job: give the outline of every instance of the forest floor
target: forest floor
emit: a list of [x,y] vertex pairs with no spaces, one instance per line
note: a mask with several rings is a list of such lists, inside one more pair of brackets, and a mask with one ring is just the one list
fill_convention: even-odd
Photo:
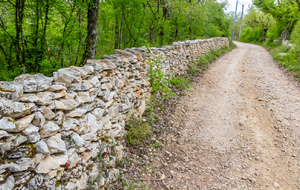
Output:
[[177,106],[175,116],[179,126],[176,131],[166,137],[166,145],[160,153],[153,159],[157,168],[156,172],[161,176],[154,180],[150,180],[150,189],[178,189],[182,190],[223,189],[276,189],[291,190],[300,189],[300,88],[296,81],[276,65],[268,51],[262,47],[255,45],[236,42],[237,48],[216,60],[194,86],[187,96],[183,97]]
[[154,136],[153,143],[164,146],[147,146],[131,149],[124,163],[122,177],[108,189],[148,189],[157,190],[170,189],[183,190],[232,189],[293,190],[300,189],[300,90],[299,83],[283,69],[274,62],[269,52],[262,47],[255,45],[236,42],[237,48],[219,58],[211,64],[207,71],[194,78],[194,84],[185,96],[180,97],[170,102],[167,106],[170,110],[164,113],[167,120],[167,130],[159,135]]

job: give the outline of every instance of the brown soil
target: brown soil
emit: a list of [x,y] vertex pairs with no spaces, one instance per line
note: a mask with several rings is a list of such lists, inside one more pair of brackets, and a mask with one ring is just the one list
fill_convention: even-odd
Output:
[[183,190],[202,189],[277,189],[288,190],[300,189],[300,104],[300,90],[295,81],[288,78],[283,71],[278,68],[268,51],[259,46],[236,42],[237,48],[214,62],[209,69],[194,86],[191,92],[181,100],[177,107],[175,118],[177,118],[177,133],[166,137],[168,143],[155,159],[155,163],[159,166],[157,170],[157,179],[150,179],[151,189],[178,189]]

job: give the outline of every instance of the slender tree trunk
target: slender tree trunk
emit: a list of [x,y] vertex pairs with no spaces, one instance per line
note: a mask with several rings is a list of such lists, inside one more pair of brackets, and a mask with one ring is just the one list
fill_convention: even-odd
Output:
[[16,0],[15,7],[15,31],[16,29],[15,44],[16,58],[18,63],[21,64],[20,57],[20,49],[19,45],[20,33],[20,29],[19,24],[20,20],[19,16],[21,4],[20,0]]
[[80,51],[82,42],[81,27],[81,10],[79,7],[78,16],[78,25],[79,29],[78,36],[79,42],[77,52],[75,63],[76,66],[77,64],[77,63],[79,56]]
[[22,0],[19,14],[19,26],[21,35],[22,49],[22,64],[25,68],[26,66],[26,56],[25,41],[23,31],[23,20],[24,12],[25,0]]
[[119,49],[123,48],[122,47],[122,36],[123,24],[125,16],[125,5],[123,5],[122,17],[120,29],[120,36],[119,41],[120,39],[119,44]]
[[97,36],[98,22],[99,4],[99,0],[90,0],[90,2],[88,2],[88,21],[87,30],[86,45],[85,52],[82,59],[81,64],[83,64],[85,63],[87,59],[94,59],[95,57],[97,45]]
[[118,49],[119,47],[119,35],[120,37],[119,32],[120,32],[119,27],[118,18],[116,15],[115,20],[115,46],[114,44],[115,49]]

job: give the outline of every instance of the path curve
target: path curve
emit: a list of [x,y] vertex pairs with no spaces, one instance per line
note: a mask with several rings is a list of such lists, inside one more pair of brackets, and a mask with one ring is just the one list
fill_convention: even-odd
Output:
[[162,170],[167,177],[167,187],[171,189],[254,189],[277,189],[288,190],[300,189],[300,91],[295,82],[287,77],[274,62],[270,54],[262,47],[255,45],[236,42],[237,48],[215,61],[209,69],[196,85],[192,92],[184,98],[176,111],[185,118],[184,126],[180,132],[172,138],[172,142],[162,156],[162,164],[167,167]]

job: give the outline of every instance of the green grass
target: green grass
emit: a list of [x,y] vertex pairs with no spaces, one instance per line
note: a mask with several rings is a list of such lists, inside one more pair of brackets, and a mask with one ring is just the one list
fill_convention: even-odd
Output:
[[132,117],[129,120],[126,125],[127,135],[126,134],[127,143],[130,145],[138,145],[144,143],[145,140],[147,140],[151,139],[152,135],[152,132],[148,124],[148,122],[144,122],[136,118]]

